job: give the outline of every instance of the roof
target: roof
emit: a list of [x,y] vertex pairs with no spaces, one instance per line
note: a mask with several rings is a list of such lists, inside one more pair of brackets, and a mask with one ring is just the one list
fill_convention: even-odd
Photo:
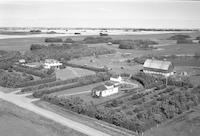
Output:
[[45,59],[45,62],[48,63],[56,63],[60,61],[53,59],[52,59]]
[[104,85],[109,86],[113,86],[114,84],[114,82],[108,81],[104,83],[106,84]]
[[149,69],[153,71],[162,72],[168,72],[173,71],[173,66],[171,62],[169,61],[164,61],[151,59],[147,59],[144,64],[144,66],[143,64],[144,69]]
[[96,90],[101,91],[106,90],[108,89],[104,86],[106,85],[100,85],[98,86],[93,88],[93,90]]

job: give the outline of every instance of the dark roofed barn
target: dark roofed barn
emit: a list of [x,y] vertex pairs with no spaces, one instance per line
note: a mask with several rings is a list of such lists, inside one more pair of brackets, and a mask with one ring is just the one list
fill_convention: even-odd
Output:
[[153,74],[157,74],[167,76],[169,76],[173,74],[174,66],[172,63],[173,62],[168,61],[164,61],[151,59],[147,59],[144,64],[143,67],[143,71],[146,73]]

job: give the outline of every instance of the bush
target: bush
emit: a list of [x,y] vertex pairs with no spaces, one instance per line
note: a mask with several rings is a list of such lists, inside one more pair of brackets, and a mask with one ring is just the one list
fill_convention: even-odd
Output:
[[41,33],[43,31],[39,30],[30,30],[31,33]]
[[103,43],[107,43],[112,41],[112,38],[108,37],[90,37],[92,36],[84,38],[84,40],[83,41],[87,44],[92,44]]
[[1,62],[0,63],[0,69],[8,70],[12,68],[13,63],[8,61],[3,61]]
[[72,78],[74,79],[61,80],[50,82],[37,85],[33,86],[31,86],[24,88],[21,89],[21,92],[26,92],[39,90],[40,89],[53,87],[57,86],[64,85],[72,83],[77,82],[79,78]]
[[45,38],[45,42],[62,42],[64,41],[60,38]]
[[41,49],[46,47],[42,44],[31,44],[30,49],[31,51]]
[[39,80],[30,81],[18,83],[16,86],[18,88],[24,87],[37,85],[42,84],[48,83],[51,82],[56,81],[56,77],[54,76],[52,77],[50,77]]
[[66,38],[68,39],[64,40],[65,43],[74,43],[75,41],[70,38]]
[[26,82],[24,80],[20,75],[20,74],[13,73],[11,72],[7,72],[3,70],[0,70],[0,84],[1,86],[11,88],[11,87],[14,88],[20,83],[22,82]]
[[104,72],[109,71],[107,69],[103,68],[99,68],[90,66],[86,66],[82,65],[74,64],[66,62],[64,62],[64,65],[72,67],[80,68],[89,70],[97,72]]
[[169,40],[182,40],[190,38],[190,36],[188,35],[179,34],[172,36],[167,39]]
[[152,45],[159,44],[157,42],[149,40],[133,40],[135,41],[131,40],[121,40],[119,43],[119,48],[122,49],[149,49],[154,48],[149,45]]
[[17,71],[24,72],[28,74],[29,74],[43,78],[50,76],[49,75],[45,73],[42,72],[42,71],[32,68],[24,66],[15,65],[14,67],[13,65],[13,69]]
[[193,41],[189,39],[178,39],[177,42],[177,44],[186,44],[191,43],[189,44],[193,43]]
[[60,91],[66,90],[72,88],[78,87],[91,84],[94,83],[95,83],[107,80],[111,77],[110,76],[106,74],[101,73],[97,73],[99,74],[88,76],[82,77],[78,79],[78,81],[72,84],[60,86],[52,88],[42,89],[44,90],[38,90],[33,93],[33,96],[38,98],[39,97],[43,96],[44,94],[48,94]]

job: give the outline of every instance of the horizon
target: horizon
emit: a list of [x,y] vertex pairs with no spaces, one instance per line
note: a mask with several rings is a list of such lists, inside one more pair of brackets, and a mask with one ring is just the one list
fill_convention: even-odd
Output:
[[26,27],[63,28],[130,28],[163,29],[200,29],[200,21],[199,17],[200,9],[200,1],[179,0],[174,1],[170,0],[164,0],[160,1],[156,0],[141,0],[143,1],[132,0],[120,1],[122,0],[115,1],[111,0],[107,1],[101,1],[97,0],[93,1],[81,0],[70,1],[72,0],[65,1],[61,0],[55,1],[56,0],[28,1],[23,0],[19,1],[9,0],[0,0],[0,27]]

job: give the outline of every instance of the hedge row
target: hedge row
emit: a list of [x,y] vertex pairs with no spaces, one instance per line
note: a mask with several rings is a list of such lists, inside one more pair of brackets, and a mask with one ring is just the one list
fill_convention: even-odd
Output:
[[13,66],[13,69],[17,71],[24,72],[28,74],[29,74],[43,78],[47,77],[48,75],[47,74],[42,72],[39,70],[38,70],[31,68],[23,66],[23,67],[18,65],[14,65],[16,66]]
[[43,84],[56,81],[56,77],[55,76],[51,76],[53,77],[44,78],[40,80],[31,81],[25,82],[19,83],[21,84],[16,85],[16,88],[22,88],[23,87],[32,86],[36,85]]
[[34,86],[31,86],[21,89],[21,92],[28,92],[41,89],[46,88],[52,87],[56,86],[63,85],[75,82],[77,82],[79,78],[72,78],[74,79],[60,80],[56,81],[47,83]]
[[70,63],[66,62],[63,63],[67,66],[69,66],[79,68],[85,69],[97,72],[104,72],[109,71],[105,68],[99,68],[90,66],[86,66],[75,64]]
[[45,94],[48,94],[56,92],[61,91],[68,89],[82,86],[87,85],[94,83],[100,82],[103,81],[109,80],[110,76],[109,74],[103,73],[99,73],[95,75],[86,76],[81,78],[76,82],[75,83],[62,86],[55,87],[53,88],[49,88],[35,91],[33,94],[34,97],[39,98],[37,97],[41,97]]

